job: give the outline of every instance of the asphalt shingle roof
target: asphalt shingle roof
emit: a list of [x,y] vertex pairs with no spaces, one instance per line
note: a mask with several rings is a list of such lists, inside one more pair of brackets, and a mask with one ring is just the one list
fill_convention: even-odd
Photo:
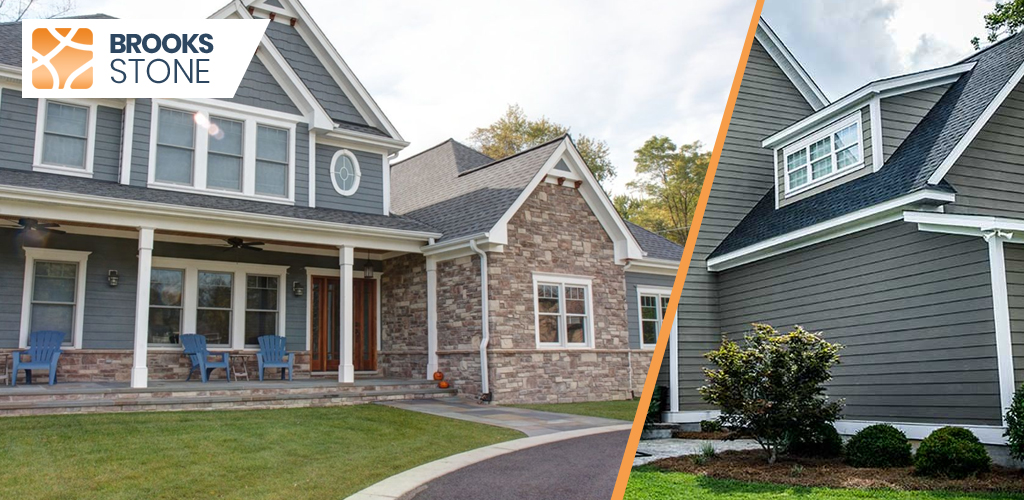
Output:
[[127,200],[227,211],[286,217],[331,223],[420,232],[439,232],[425,223],[405,217],[369,214],[318,207],[312,208],[171,191],[160,190],[56,174],[0,169],[0,185],[37,189],[96,196],[114,199]]
[[563,138],[555,140],[501,160],[494,160],[452,139],[407,159],[392,165],[392,209],[398,214],[422,221],[444,233],[439,242],[486,232],[492,228],[508,210],[553,153]]
[[712,253],[711,257],[722,255],[748,246],[918,191],[928,189],[944,192],[956,192],[945,180],[931,187],[927,181],[976,121],[1024,61],[1024,37],[1018,35],[1009,38],[967,58],[963,62],[977,61],[975,67],[957,80],[909,135],[879,171],[840,185],[808,198],[776,210],[774,206],[775,192],[773,187]]
[[[22,35],[21,22],[9,22],[7,23],[0,23],[0,64],[20,67],[22,64]],[[115,19],[114,17],[104,14],[90,14],[92,15],[73,16],[62,18],[65,19]]]
[[647,258],[675,261],[681,261],[685,248],[661,236],[631,222],[625,221],[630,231],[641,247],[647,254]]

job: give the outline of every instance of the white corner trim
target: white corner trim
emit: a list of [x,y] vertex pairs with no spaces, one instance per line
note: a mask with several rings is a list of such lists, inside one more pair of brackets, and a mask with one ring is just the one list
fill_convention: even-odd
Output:
[[[346,149],[340,149],[333,156],[329,167],[329,171],[331,182],[336,192],[343,196],[350,196],[356,193],[359,187],[361,180],[361,168],[358,160],[352,152]],[[339,159],[343,157],[348,158],[352,163],[354,170],[355,179],[350,189],[344,189],[339,186],[336,174],[336,169]]]
[[1014,89],[1024,76],[1024,63],[1014,73],[977,120],[972,125],[961,139],[928,180],[928,184],[938,184],[949,171],[990,119],[998,110],[1007,97]]
[[986,236],[989,254],[996,343],[998,374],[999,380],[1002,424],[1006,426],[1005,413],[1010,408],[1015,388],[1012,343],[1012,335],[1011,331],[1004,249],[1004,239],[999,231],[995,231]]
[[889,424],[904,432],[910,440],[922,440],[934,431],[947,426],[961,427],[974,433],[982,443],[993,445],[1006,445],[1006,440],[1002,434],[1006,431],[1003,426],[967,425],[952,423],[927,424],[923,423],[895,422],[859,420],[837,420],[834,425],[839,434],[851,435],[871,425],[880,424]]
[[[755,31],[755,36],[762,45],[769,45],[777,51],[784,59],[785,65],[780,60],[776,62],[790,80],[798,80],[804,83],[810,91],[810,96],[797,85],[797,89],[802,93],[807,101],[816,111],[829,104],[829,100],[780,39],[762,17],[758,23],[759,30]],[[774,57],[771,50],[768,50],[770,56]]]
[[707,420],[718,419],[721,415],[721,410],[692,410],[690,411],[672,411],[663,413],[662,418],[663,422],[671,423],[698,424],[702,421]]
[[781,254],[891,222],[905,219],[903,209],[912,205],[927,201],[946,203],[955,201],[955,194],[928,190],[924,190],[906,195],[817,224],[763,241],[747,247],[706,260],[708,271],[721,271]]
[[383,215],[390,216],[391,189],[391,179],[390,156],[388,153],[382,153],[382,165],[383,173],[382,171],[383,193]]
[[121,163],[120,168],[120,184],[125,185],[130,184],[132,167],[135,111],[136,100],[133,98],[127,98],[123,114]]
[[25,257],[23,289],[19,343],[19,348],[27,348],[31,330],[31,304],[34,291],[34,274],[35,264],[37,260],[49,261],[72,262],[76,263],[77,267],[73,330],[71,334],[72,349],[81,349],[83,336],[87,272],[87,263],[90,252],[50,249],[31,247],[24,247]]
[[880,97],[876,95],[871,100],[869,106],[869,111],[871,123],[872,147],[871,153],[872,157],[872,167],[874,172],[878,172],[883,166],[885,161],[884,156],[884,146],[881,107],[881,101]]
[[309,139],[308,149],[309,147],[308,166],[308,205],[311,209],[316,207],[316,130],[310,130],[308,135]]
[[812,129],[834,120],[837,115],[843,115],[853,108],[859,108],[876,95],[887,97],[934,86],[946,84],[956,80],[960,75],[973,69],[976,63],[970,62],[872,82],[823,108],[815,113],[772,135],[762,141],[762,147],[771,148],[787,142],[795,136],[801,135]]

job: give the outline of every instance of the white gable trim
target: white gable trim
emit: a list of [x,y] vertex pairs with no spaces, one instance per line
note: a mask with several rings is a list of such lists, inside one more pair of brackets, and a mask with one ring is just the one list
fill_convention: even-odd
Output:
[[[755,33],[755,38],[763,45],[779,67],[794,84],[815,111],[827,106],[830,102],[821,90],[788,49],[770,27],[763,18],[758,21],[758,29]],[[781,61],[776,59],[781,56]]]
[[897,77],[889,78],[870,83],[815,113],[772,135],[762,141],[762,147],[771,148],[783,145],[820,127],[839,117],[844,116],[853,109],[862,107],[875,97],[884,98],[951,83],[957,80],[963,74],[973,69],[976,63],[970,62]]
[[785,253],[891,222],[902,220],[904,209],[926,202],[948,203],[955,201],[955,195],[949,193],[923,190],[841,216],[836,218],[763,241],[707,260],[707,270],[712,271],[722,271]]
[[993,100],[954,148],[928,180],[928,183],[934,185],[939,183],[949,171],[990,119],[998,110],[1008,96],[1018,84],[1024,76],[1024,63],[1014,73]]

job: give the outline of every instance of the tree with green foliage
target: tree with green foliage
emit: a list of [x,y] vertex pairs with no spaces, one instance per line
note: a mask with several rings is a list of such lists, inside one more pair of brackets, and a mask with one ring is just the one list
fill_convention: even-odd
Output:
[[[993,43],[1005,36],[1011,36],[1017,33],[1024,25],[1024,0],[1011,0],[1004,2],[996,2],[994,10],[984,16],[985,26],[988,33],[986,38],[989,43]],[[976,50],[980,50],[981,46],[979,37],[975,37],[970,41]]]
[[[543,116],[533,121],[516,103],[508,106],[504,115],[488,126],[476,129],[469,139],[477,149],[484,154],[496,159],[504,158],[553,140],[569,133],[570,128],[554,122]],[[581,156],[598,181],[602,183],[615,177],[615,168],[609,157],[610,151],[606,142],[583,135],[579,135],[573,140]]]
[[719,349],[704,355],[717,369],[705,368],[706,384],[699,389],[705,401],[720,408],[723,425],[743,428],[756,440],[766,452],[769,463],[774,463],[797,437],[808,433],[825,424],[831,424],[839,417],[844,404],[842,400],[832,402],[825,393],[824,384],[831,379],[830,369],[839,362],[839,352],[843,346],[825,341],[821,334],[810,333],[799,327],[787,334],[779,334],[771,325],[755,324],[753,332],[745,336],[743,345],[725,339]]
[[629,220],[680,244],[685,244],[710,160],[710,153],[703,151],[701,143],[697,142],[677,146],[669,137],[653,136],[645,142],[643,146],[635,151],[635,167],[638,178],[626,184],[639,201],[622,200],[615,205],[632,203],[631,210],[623,215]]

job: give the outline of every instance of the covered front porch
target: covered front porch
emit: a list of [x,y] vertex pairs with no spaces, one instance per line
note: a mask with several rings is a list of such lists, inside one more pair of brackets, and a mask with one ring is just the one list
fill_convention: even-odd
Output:
[[[0,232],[0,273],[12,277],[0,316],[0,379],[9,368],[11,356],[28,347],[32,331],[55,330],[66,333],[57,372],[58,391],[64,386],[78,394],[126,394],[124,388],[175,393],[208,390],[190,381],[182,387],[192,365],[182,351],[180,336],[193,333],[206,337],[209,351],[230,353],[232,378],[247,371],[251,382],[232,380],[233,391],[257,383],[256,355],[260,335],[285,336],[288,351],[295,355],[295,383],[290,388],[312,393],[329,386],[361,387],[360,380],[427,380],[426,316],[421,325],[388,321],[410,303],[409,294],[426,301],[426,294],[408,292],[384,277],[389,266],[401,270],[400,281],[426,282],[426,261],[419,253],[429,236],[362,228],[309,229],[280,220],[232,220],[214,217],[203,225],[177,217],[141,217],[148,227],[127,226],[126,218],[102,210],[49,208],[41,204],[26,204],[15,212],[6,211]],[[44,386],[46,371],[40,372],[30,390],[56,394]],[[264,391],[281,384],[277,369],[268,371]],[[218,369],[208,385],[226,383],[227,373]],[[20,387],[0,389],[0,397],[29,390]],[[24,372],[7,377],[22,383]]]

